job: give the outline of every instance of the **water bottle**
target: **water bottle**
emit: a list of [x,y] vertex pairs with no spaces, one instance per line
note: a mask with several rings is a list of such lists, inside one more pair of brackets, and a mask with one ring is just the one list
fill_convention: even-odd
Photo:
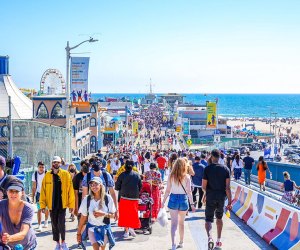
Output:
[[14,250],[23,250],[24,249],[22,245],[21,244],[17,244],[14,248]]

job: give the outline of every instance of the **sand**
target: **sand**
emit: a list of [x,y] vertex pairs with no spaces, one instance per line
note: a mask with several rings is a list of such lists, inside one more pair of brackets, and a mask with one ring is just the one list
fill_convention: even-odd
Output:
[[[266,133],[274,133],[275,127],[275,125],[274,120],[271,124],[271,131],[270,129],[270,125],[265,122],[259,121],[260,120],[251,121],[243,119],[239,119],[241,120],[228,120],[227,123],[228,126],[236,127],[240,126],[240,129],[244,128],[246,123],[247,124],[254,124],[255,126],[255,130]],[[286,135],[288,131],[289,130],[286,130],[291,128],[291,133],[294,134],[300,134],[300,121],[295,124],[290,124],[277,121],[276,124],[276,135],[279,135],[279,131],[285,135]],[[251,125],[247,127],[248,130],[252,130],[252,129]]]

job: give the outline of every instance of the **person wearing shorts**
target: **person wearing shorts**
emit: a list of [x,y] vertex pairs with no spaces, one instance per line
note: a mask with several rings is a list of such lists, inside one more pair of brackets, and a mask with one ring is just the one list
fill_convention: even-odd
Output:
[[214,216],[216,217],[217,231],[217,238],[216,247],[220,248],[222,247],[221,236],[223,224],[222,218],[224,213],[224,209],[225,199],[227,195],[228,200],[228,204],[226,209],[231,210],[231,199],[230,180],[230,176],[229,169],[224,165],[218,164],[220,156],[220,152],[218,149],[214,149],[211,153],[211,158],[210,160],[211,164],[204,169],[203,177],[202,182],[202,187],[204,194],[203,200],[206,201],[205,216],[205,228],[207,233],[208,239],[208,249],[214,249],[214,243],[211,232],[212,230],[212,224],[214,220]]
[[[182,158],[180,158],[175,161],[173,166],[172,171],[168,179],[167,186],[163,201],[161,207],[163,208],[167,198],[169,198],[168,206],[171,218],[171,230],[172,250],[179,248],[183,248],[184,226],[184,222],[187,212],[189,208],[189,202],[193,204],[191,185],[191,179],[187,172],[188,167],[186,161]],[[175,236],[177,228],[179,224],[179,232],[180,240],[178,245],[175,244]],[[196,211],[194,205],[192,205],[192,211]]]

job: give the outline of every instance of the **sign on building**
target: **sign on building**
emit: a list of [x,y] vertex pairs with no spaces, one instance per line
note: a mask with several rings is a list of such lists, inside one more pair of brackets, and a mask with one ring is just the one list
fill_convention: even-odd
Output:
[[190,130],[189,121],[187,118],[184,118],[182,119],[183,123],[183,134],[185,135],[189,135],[190,134]]
[[217,104],[214,102],[207,102],[207,128],[216,128],[217,126]]
[[88,107],[89,105],[89,98],[90,98],[88,90],[88,75],[89,61],[89,57],[71,57],[70,82],[70,91],[72,107]]

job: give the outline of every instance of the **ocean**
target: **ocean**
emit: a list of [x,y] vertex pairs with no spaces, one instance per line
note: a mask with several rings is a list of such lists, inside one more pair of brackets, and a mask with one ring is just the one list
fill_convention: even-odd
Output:
[[[208,95],[200,94],[183,94],[185,97],[184,101],[189,103],[200,104],[205,104],[207,100],[214,101],[217,97],[218,101],[218,115],[230,118],[241,117],[248,117],[254,118],[258,117],[263,118],[275,117],[275,112],[277,117],[283,118],[287,118],[291,117],[296,118],[300,118],[300,94],[206,94]],[[123,93],[116,94],[110,93],[96,93],[92,95],[92,99],[97,100],[100,98],[104,99],[104,97],[115,97],[119,98],[126,97],[130,99],[138,99],[144,97],[146,94]]]

